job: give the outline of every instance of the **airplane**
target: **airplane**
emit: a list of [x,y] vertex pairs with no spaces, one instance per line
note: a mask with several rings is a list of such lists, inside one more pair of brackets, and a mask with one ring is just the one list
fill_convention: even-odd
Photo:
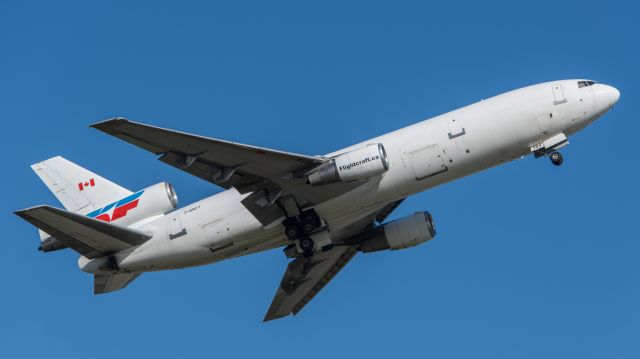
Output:
[[564,158],[558,150],[568,144],[568,138],[596,120],[617,103],[620,93],[616,88],[590,80],[574,79],[541,83],[505,93],[322,156],[311,156],[232,142],[175,131],[117,118],[95,123],[91,127],[153,153],[163,162],[225,189],[217,194],[180,208],[174,187],[164,182],[133,192],[59,156],[35,164],[31,167],[66,209],[41,205],[14,212],[40,230],[40,251],[47,252],[68,248],[80,254],[78,265],[81,270],[94,275],[94,294],[101,294],[124,288],[143,273],[204,265],[280,247],[290,260],[263,322],[297,314],[356,254],[409,248],[431,240],[437,233],[431,213],[423,211],[392,221],[385,220],[409,196],[468,175],[532,154],[534,158],[548,157],[553,165],[562,165]]

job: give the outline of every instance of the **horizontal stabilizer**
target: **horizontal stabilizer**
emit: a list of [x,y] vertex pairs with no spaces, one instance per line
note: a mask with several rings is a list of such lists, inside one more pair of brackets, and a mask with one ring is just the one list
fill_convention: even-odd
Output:
[[143,243],[152,237],[150,234],[105,222],[49,206],[43,205],[14,212],[19,216],[40,229],[48,233],[64,244],[90,259],[105,256]]

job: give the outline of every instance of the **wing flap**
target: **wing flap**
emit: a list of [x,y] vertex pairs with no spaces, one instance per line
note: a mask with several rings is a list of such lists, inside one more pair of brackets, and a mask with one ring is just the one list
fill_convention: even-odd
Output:
[[114,253],[145,242],[152,237],[150,234],[93,219],[88,217],[49,206],[43,205],[14,212],[19,216],[81,254],[88,258],[95,258]]
[[344,246],[342,247],[337,247],[327,252],[311,257],[305,257],[296,259],[289,264],[268,311],[262,321],[267,321],[281,318],[291,314],[295,315],[319,293],[355,255],[357,251],[354,247]]
[[140,273],[116,273],[114,274],[94,274],[94,294],[101,294],[119,290],[124,288],[139,276],[142,274]]

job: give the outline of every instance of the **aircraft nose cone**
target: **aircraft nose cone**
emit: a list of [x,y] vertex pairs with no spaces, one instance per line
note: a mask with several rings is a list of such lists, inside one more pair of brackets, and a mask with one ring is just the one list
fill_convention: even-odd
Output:
[[609,88],[609,95],[611,103],[611,105],[613,105],[617,103],[620,97],[620,91],[614,87],[610,86],[608,86]]
[[603,107],[602,110],[607,110],[617,103],[620,97],[620,92],[614,87],[608,85],[602,84],[596,84],[595,91],[597,98],[597,102]]

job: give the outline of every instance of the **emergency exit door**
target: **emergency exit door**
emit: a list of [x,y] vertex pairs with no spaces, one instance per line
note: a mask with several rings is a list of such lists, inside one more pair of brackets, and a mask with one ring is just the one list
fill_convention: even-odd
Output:
[[552,89],[554,97],[554,101],[553,104],[555,105],[559,105],[567,102],[567,100],[564,94],[564,91],[561,84],[557,83],[552,85]]

